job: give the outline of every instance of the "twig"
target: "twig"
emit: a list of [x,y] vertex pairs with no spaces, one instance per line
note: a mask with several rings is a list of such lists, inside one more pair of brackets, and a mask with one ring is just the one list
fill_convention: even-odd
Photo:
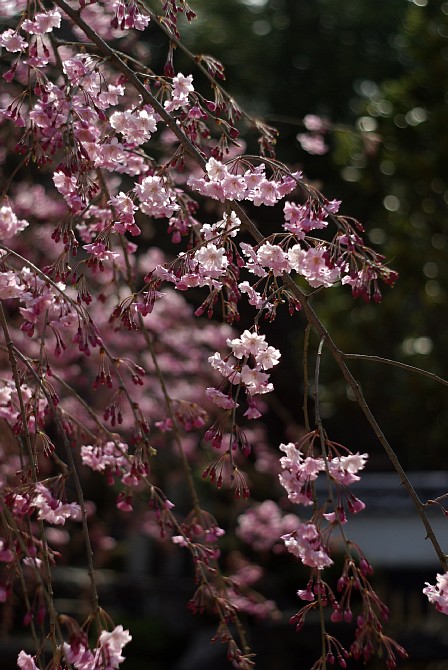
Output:
[[384,358],[380,356],[359,354],[341,353],[344,359],[357,360],[364,360],[373,362],[377,362],[400,368],[410,372],[417,373],[445,386],[448,386],[448,380],[426,370],[414,366],[390,359]]

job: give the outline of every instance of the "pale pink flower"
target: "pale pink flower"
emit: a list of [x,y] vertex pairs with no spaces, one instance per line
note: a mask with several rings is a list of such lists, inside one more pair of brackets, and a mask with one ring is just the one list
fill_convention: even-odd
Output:
[[125,646],[132,640],[132,636],[129,634],[129,630],[124,630],[122,625],[117,625],[112,632],[103,631],[100,635],[99,641],[100,645],[107,647],[108,651],[116,654],[121,652],[124,646]]
[[192,75],[185,76],[181,73],[178,73],[173,79],[173,86],[171,96],[171,100],[167,100],[164,105],[166,110],[169,112],[175,111],[181,107],[188,105],[189,101],[188,95],[194,91],[194,87],[192,83],[193,79]]
[[271,392],[273,389],[273,384],[268,383],[269,375],[247,365],[243,365],[241,372],[241,381],[246,387],[250,394],[255,394]]
[[9,205],[2,205],[0,208],[0,239],[4,240],[9,239],[25,229],[30,224],[25,220],[19,220]]
[[217,389],[213,387],[208,387],[205,392],[206,397],[219,407],[226,410],[235,408],[239,406],[233,399],[232,397],[228,395],[223,393]]
[[262,164],[245,172],[244,176],[247,187],[249,191],[254,192],[258,188],[260,184],[265,178],[265,166],[262,162]]
[[59,28],[61,21],[61,14],[56,8],[45,13],[40,13],[36,14],[33,21],[26,19],[22,24],[23,29],[31,34],[42,35],[51,32],[55,28]]
[[219,352],[215,352],[213,355],[208,358],[208,362],[209,362],[212,368],[220,372],[224,377],[229,378],[237,384],[240,377],[240,374],[236,372],[233,365],[227,361],[223,360]]
[[242,200],[247,192],[247,186],[244,177],[240,175],[231,174],[229,173],[222,181],[222,186],[228,200]]
[[90,57],[84,54],[77,54],[72,58],[66,59],[63,63],[63,70],[73,85],[74,84],[78,83],[78,80],[86,75],[94,65]]
[[81,507],[76,503],[63,503],[53,497],[51,493],[42,483],[37,483],[35,489],[36,494],[33,499],[32,504],[38,511],[38,519],[43,520],[56,525],[64,525],[67,519],[71,519],[77,521],[81,520]]
[[257,364],[264,370],[270,369],[279,363],[281,355],[280,351],[272,346],[268,346],[265,350],[261,351],[257,354],[256,359]]
[[435,605],[437,611],[448,615],[448,573],[436,575],[437,585],[432,585],[425,581],[426,585],[422,592],[428,597],[429,602]]
[[245,281],[240,283],[238,287],[241,293],[247,294],[249,303],[254,306],[258,309],[262,308],[265,302],[262,297],[261,294],[256,291],[249,283],[250,282]]
[[112,171],[122,167],[127,161],[127,155],[123,146],[115,136],[108,142],[103,142],[102,144],[86,143],[85,147],[88,152],[89,156],[94,163],[96,167],[100,167]]
[[263,551],[270,550],[276,543],[280,541],[282,535],[295,529],[300,522],[299,518],[293,514],[284,515],[278,505],[272,500],[267,499],[263,502],[248,509],[238,517],[237,535],[245,542],[251,545],[255,551]]
[[347,518],[345,513],[343,509],[341,509],[335,512],[325,513],[324,512],[323,516],[330,524],[334,524],[337,523],[342,524],[342,525],[347,523]]
[[124,139],[129,143],[138,146],[145,143],[157,129],[156,120],[151,109],[151,113],[147,108],[136,111],[128,110],[121,112],[118,111],[113,113],[110,118],[110,124],[116,131],[122,134]]
[[25,39],[15,31],[13,29],[9,29],[0,34],[0,46],[3,46],[7,51],[12,52],[16,52],[23,51],[28,45]]
[[284,229],[295,234],[295,237],[303,240],[305,236],[305,231],[302,224],[305,214],[305,207],[286,201],[284,205],[284,214],[285,222],[283,225]]
[[148,176],[143,179],[141,183],[135,186],[135,191],[141,203],[140,208],[142,212],[147,214],[156,218],[171,217],[175,211],[179,210],[179,206],[176,202],[175,194],[162,177],[156,176]]
[[265,205],[268,206],[272,206],[282,197],[278,190],[280,185],[278,182],[273,181],[263,178],[254,189],[249,192],[248,199],[252,200],[255,206]]
[[208,176],[211,181],[216,181],[223,182],[229,175],[227,168],[223,163],[217,160],[212,157],[208,161],[206,165],[206,171]]
[[291,269],[291,265],[286,254],[280,246],[266,242],[259,247],[256,253],[257,261],[262,267],[266,267],[276,276],[280,276],[284,272],[289,272]]
[[125,92],[125,88],[121,85],[117,85],[109,84],[107,87],[107,91],[103,91],[99,94],[97,98],[98,102],[98,106],[102,109],[107,109],[108,107],[117,105],[119,96],[123,96]]
[[360,477],[356,473],[360,470],[364,469],[369,454],[360,454],[358,452],[355,454],[351,454],[347,456],[334,457],[328,464],[330,474],[335,480],[347,485],[349,485],[354,482],[359,481]]
[[38,670],[38,667],[35,662],[33,657],[22,650],[19,652],[17,660],[17,666],[22,670]]
[[58,191],[63,195],[68,195],[76,191],[76,178],[65,173],[61,171],[56,171],[53,176],[53,181]]
[[240,359],[244,356],[250,355],[257,356],[261,351],[265,351],[268,346],[265,340],[265,336],[253,331],[245,330],[241,336],[241,338],[237,338],[233,340],[227,340],[227,344],[231,347],[235,356]]
[[81,459],[83,464],[96,471],[100,472],[109,468],[114,470],[120,468],[126,470],[130,469],[129,461],[127,457],[128,451],[128,445],[121,442],[116,444],[110,440],[103,445],[85,445],[81,446]]
[[322,458],[304,457],[300,449],[298,449],[294,443],[280,444],[280,450],[287,454],[281,458],[280,462],[283,472],[279,474],[279,479],[281,484],[287,491],[289,500],[296,504],[311,505],[313,501],[311,492],[310,483],[316,480],[319,473],[325,469],[325,463]]
[[326,260],[326,255],[327,251],[324,246],[312,247],[305,251],[300,249],[299,245],[296,245],[289,250],[288,255],[292,267],[305,277],[307,281],[311,286],[316,288],[321,286],[330,287],[340,278],[340,272],[339,268],[335,266],[330,268]]
[[91,650],[86,648],[83,644],[75,643],[73,650],[70,644],[64,642],[62,647],[66,661],[71,664],[78,670],[94,670],[95,666],[95,658]]
[[142,14],[138,5],[134,0],[126,2],[122,0],[115,0],[113,6],[116,18],[113,21],[113,25],[116,25],[123,30],[126,28],[134,28],[141,31],[146,28],[150,21],[150,15]]
[[241,241],[240,246],[248,261],[246,261],[246,269],[253,274],[259,277],[266,277],[267,273],[261,265],[258,260],[257,254],[252,246]]
[[320,570],[333,564],[332,560],[329,556],[325,548],[322,546],[320,534],[317,528],[312,522],[300,524],[296,531],[285,535],[281,538],[289,552],[301,559],[302,563],[310,567],[314,567]]
[[100,261],[107,261],[112,260],[119,257],[119,253],[108,250],[104,242],[96,242],[82,246],[88,253],[93,255],[96,260]]
[[307,588],[307,589],[298,590],[297,593],[300,599],[311,602],[314,601],[315,597],[314,593],[312,592],[311,588]]
[[22,296],[25,288],[23,284],[21,284],[18,276],[14,271],[10,270],[5,272],[0,272],[0,299],[18,298]]
[[193,77],[191,74],[185,77],[182,73],[178,73],[173,79],[172,83],[173,87],[173,96],[178,98],[187,96],[194,91],[193,81]]
[[195,253],[194,258],[199,264],[201,273],[212,273],[212,276],[218,276],[225,273],[226,269],[228,266],[228,261],[225,248],[223,247],[217,247],[214,243],[210,243],[198,249]]

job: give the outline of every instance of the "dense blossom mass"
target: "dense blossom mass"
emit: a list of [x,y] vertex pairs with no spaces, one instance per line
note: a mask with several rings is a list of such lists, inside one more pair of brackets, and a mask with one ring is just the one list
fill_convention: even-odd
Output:
[[[98,598],[89,530],[95,504],[84,499],[84,481],[101,481],[115,493],[117,515],[133,513],[144,530],[189,552],[194,566],[196,590],[188,605],[195,614],[209,609],[218,619],[217,638],[227,645],[229,662],[244,670],[255,665],[239,617],[241,611],[257,617],[281,616],[274,602],[252,589],[264,571],[242,556],[244,544],[256,552],[291,555],[309,569],[309,580],[296,593],[306,603],[290,621],[300,630],[309,611],[319,609],[334,622],[350,622],[353,608],[357,613],[355,640],[348,651],[322,628],[324,654],[319,662],[346,666],[349,656],[367,661],[374,650],[385,655],[388,669],[406,652],[382,633],[387,610],[368,581],[373,570],[361,548],[349,541],[349,516],[363,511],[364,505],[349,488],[359,479],[369,457],[330,441],[320,420],[316,363],[316,427],[311,428],[307,412],[303,434],[277,451],[270,449],[260,419],[267,411],[283,353],[270,343],[265,323],[274,321],[278,310],[302,314],[325,345],[329,336],[307,303],[311,293],[340,284],[349,286],[354,297],[380,301],[382,283],[392,285],[397,277],[379,254],[364,243],[362,225],[340,213],[341,202],[327,199],[299,173],[274,159],[275,130],[246,114],[222,88],[223,66],[211,56],[190,54],[192,73],[175,72],[174,53],[179,41],[178,15],[196,17],[185,0],[167,0],[157,14],[134,0],[55,1],[53,6],[7,0],[0,39],[5,64],[0,102],[0,166],[3,189],[0,202],[0,323],[4,341],[1,348],[0,419],[4,442],[0,456],[0,602],[14,604],[17,585],[24,587],[25,624],[43,638],[34,650],[20,650],[16,664],[23,670],[36,670],[46,664],[80,670],[116,670],[133,635],[106,615]],[[84,535],[92,608],[85,622],[56,611],[52,596],[52,566],[59,561],[58,543],[70,541],[65,525]],[[241,545],[230,575],[222,574],[220,539],[226,533],[210,511],[203,510],[197,490],[198,475],[219,489],[232,490],[239,504],[236,536]],[[164,72],[152,71],[150,52],[140,37],[149,25],[170,38]],[[324,153],[327,121],[308,115],[300,142],[313,154]],[[181,471],[192,509],[179,509],[167,496],[166,470]],[[271,476],[277,500],[247,501],[258,473]],[[246,155],[238,136],[243,122],[259,132],[260,156]],[[437,575],[437,585],[423,590],[440,612],[448,613],[445,575]],[[257,225],[260,208],[269,208],[273,231],[264,236]],[[326,581],[326,567],[343,566],[336,590]],[[210,85],[210,100],[195,81],[197,71]],[[317,483],[327,481],[328,496],[322,501]],[[237,332],[242,311],[247,327]],[[108,535],[101,546],[115,546]]]

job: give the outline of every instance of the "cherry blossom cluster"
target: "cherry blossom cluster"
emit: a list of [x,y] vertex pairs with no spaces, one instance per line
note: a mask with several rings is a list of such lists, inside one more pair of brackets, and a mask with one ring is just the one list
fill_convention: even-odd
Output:
[[[364,468],[369,454],[358,454],[338,455],[330,459],[325,459],[321,456],[316,457],[303,454],[299,445],[290,443],[280,445],[280,450],[287,454],[280,459],[283,472],[279,476],[280,482],[287,492],[289,500],[293,503],[309,506],[314,504],[314,493],[313,484],[316,480],[320,472],[327,472],[332,481],[336,484],[343,485],[348,508],[351,513],[356,513],[364,509],[364,504],[345,488],[361,478],[356,474]],[[302,438],[301,443],[313,443],[317,437],[317,432]],[[341,522],[345,522],[345,515],[340,507],[338,517]],[[334,446],[330,442],[330,447]]]
[[30,224],[25,220],[18,219],[16,215],[12,209],[10,204],[2,204],[0,207],[0,240],[3,241],[10,239],[23,230]]
[[[216,370],[232,385],[243,387],[248,396],[268,393],[273,390],[273,386],[269,379],[269,374],[265,372],[278,364],[281,356],[279,351],[267,343],[264,335],[246,330],[240,338],[228,339],[227,343],[231,350],[236,362],[232,363],[229,356],[223,359],[218,352],[209,358],[210,365]],[[217,389],[209,389],[208,397],[219,406],[229,409],[236,406],[235,402],[227,396]],[[245,414],[250,417],[250,410]]]
[[[34,495],[31,499],[29,504],[37,510],[37,518],[52,524],[60,525],[64,525],[67,519],[77,520],[81,520],[81,510],[79,504],[75,503],[62,503],[60,499],[54,497],[46,486],[41,482],[36,485]],[[20,504],[21,514],[26,507],[26,500],[27,496],[23,496],[20,502],[14,497],[14,507],[17,509],[18,504]]]
[[[321,438],[318,430],[302,437],[299,444],[281,444],[279,449],[286,454],[280,460],[282,471],[279,475],[280,482],[287,492],[288,498],[292,503],[315,507],[312,519],[305,524],[300,524],[297,530],[282,537],[288,551],[294,554],[306,565],[320,570],[332,564],[323,536],[334,527],[340,527],[347,523],[346,508],[352,513],[359,513],[366,506],[348,490],[349,485],[359,480],[358,472],[364,468],[368,455],[360,453],[341,455],[342,446],[325,439],[326,452],[318,456],[312,455]],[[325,473],[334,491],[335,508],[327,512],[327,504],[323,505],[320,513],[316,512],[316,483],[319,473]],[[323,520],[328,524],[326,528],[320,528]],[[302,448],[306,449],[310,456],[303,453]],[[320,519],[317,526],[313,519]]]
[[[89,648],[88,643],[87,634],[80,630],[73,635],[70,643],[64,643],[61,652],[67,663],[71,664],[77,670],[96,670],[101,666],[106,658],[107,667],[111,669],[116,669],[126,659],[122,654],[123,648],[133,639],[128,630],[124,630],[122,625],[118,625],[111,631],[103,630],[99,637],[97,646],[93,649]],[[17,665],[22,670],[38,670],[38,666],[33,656],[21,651],[18,656]]]
[[283,514],[277,503],[272,500],[267,500],[249,508],[238,517],[237,535],[246,543],[250,545],[255,551],[260,552],[279,549],[281,545],[279,544],[280,538],[288,533],[295,531],[300,526],[300,519],[293,513]]
[[246,200],[251,202],[256,206],[264,205],[273,206],[296,188],[297,182],[301,177],[301,173],[286,174],[279,180],[268,179],[266,175],[266,167],[263,163],[252,169],[246,170],[244,174],[232,173],[228,166],[212,157],[208,161],[205,167],[207,178],[189,177],[188,182],[189,186],[203,195],[223,202],[227,200],[232,201],[241,201]]
[[146,479],[149,473],[149,465],[147,461],[132,454],[128,454],[128,445],[109,441],[102,445],[82,445],[80,451],[82,463],[93,470],[105,474],[110,485],[114,484],[116,477],[120,480],[124,488],[117,496],[117,508],[124,512],[133,512],[132,494],[135,489],[139,488]]

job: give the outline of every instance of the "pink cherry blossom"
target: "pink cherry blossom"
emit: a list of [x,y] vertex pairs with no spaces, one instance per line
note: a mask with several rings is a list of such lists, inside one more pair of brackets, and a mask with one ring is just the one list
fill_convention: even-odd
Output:
[[17,298],[22,296],[24,289],[24,285],[20,283],[20,278],[13,270],[9,270],[5,272],[0,272],[0,299]]
[[51,493],[42,483],[37,483],[35,489],[36,494],[32,500],[32,504],[38,511],[38,518],[52,524],[59,525],[64,525],[67,519],[71,519],[77,521],[81,520],[81,507],[76,503],[63,503],[53,497]]
[[322,546],[320,534],[316,526],[311,522],[306,524],[299,524],[299,527],[293,532],[282,536],[282,539],[288,551],[302,560],[303,564],[321,570],[333,564],[332,560],[329,556],[326,548]]
[[292,269],[287,255],[279,245],[274,245],[268,242],[266,242],[259,247],[256,253],[257,261],[259,265],[272,271],[274,276],[281,276],[284,272],[288,272]]
[[10,239],[30,225],[26,220],[19,220],[9,205],[5,204],[0,207],[0,239],[5,240]]
[[228,265],[228,261],[225,248],[223,247],[217,247],[214,243],[210,243],[195,251],[194,259],[198,262],[200,270],[204,274],[209,273],[209,276],[215,277],[224,274]]
[[15,31],[12,29],[8,29],[0,35],[0,46],[3,46],[7,51],[12,52],[16,52],[23,51],[28,45],[25,39]]
[[205,392],[205,395],[215,404],[219,407],[227,410],[235,408],[239,406],[230,396],[223,393],[217,389],[212,387],[208,387]]
[[112,114],[110,118],[110,123],[113,128],[122,135],[125,140],[130,144],[138,146],[147,142],[153,133],[157,130],[157,126],[153,111],[146,108],[137,111],[129,110],[122,112],[117,111]]
[[194,91],[194,87],[192,83],[193,79],[192,75],[185,76],[179,72],[173,79],[172,86],[171,99],[165,102],[165,111],[172,112],[189,104],[189,94]]
[[251,545],[255,551],[265,551],[270,550],[281,540],[281,536],[296,529],[300,522],[298,517],[293,514],[283,514],[278,505],[273,500],[267,500],[248,509],[238,517],[238,525],[237,534],[243,541]]
[[31,34],[42,35],[46,33],[52,32],[54,28],[59,28],[61,21],[61,14],[56,8],[45,13],[40,13],[36,14],[33,21],[26,19],[22,24],[23,29]]
[[448,615],[448,573],[436,574],[436,585],[432,585],[427,582],[423,592],[427,597],[430,603],[434,604],[437,610],[442,613]]
[[19,653],[17,660],[17,664],[20,670],[38,670],[38,667],[35,662],[34,657],[26,653],[22,649]]

